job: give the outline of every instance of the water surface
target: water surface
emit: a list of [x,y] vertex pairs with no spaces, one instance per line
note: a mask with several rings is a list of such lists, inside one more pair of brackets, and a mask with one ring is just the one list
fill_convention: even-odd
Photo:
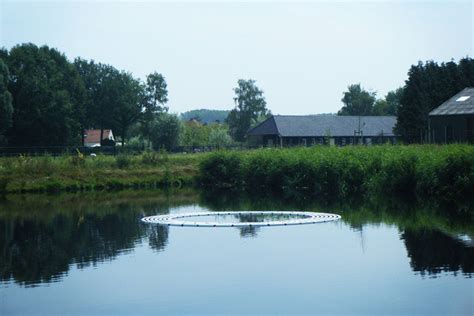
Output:
[[[370,205],[338,205],[322,206],[314,202],[204,194],[189,189],[171,192],[147,191],[49,196],[11,196],[0,203],[0,314],[89,314],[284,314],[373,314],[472,315],[474,296],[473,282],[474,262],[473,226],[471,220],[457,216],[442,216],[428,208],[402,209]],[[296,226],[235,228],[169,227],[141,223],[140,218],[147,215],[227,210],[228,211],[261,210],[334,212],[342,215],[342,221]]]

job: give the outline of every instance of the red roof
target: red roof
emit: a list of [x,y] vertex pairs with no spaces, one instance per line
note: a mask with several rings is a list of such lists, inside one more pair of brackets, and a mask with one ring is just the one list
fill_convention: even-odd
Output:
[[[88,143],[100,143],[100,136],[101,130],[99,129],[91,129],[85,131],[85,142]],[[103,131],[103,135],[102,139],[104,140],[109,138],[109,135],[111,131],[110,129],[104,129]]]

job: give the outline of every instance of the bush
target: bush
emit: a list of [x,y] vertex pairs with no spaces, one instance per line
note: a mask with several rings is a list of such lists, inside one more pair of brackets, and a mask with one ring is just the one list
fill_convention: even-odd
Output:
[[201,175],[200,181],[203,185],[224,188],[236,188],[241,187],[242,183],[241,160],[237,154],[228,152],[215,152],[202,161],[200,165]]
[[121,169],[124,169],[130,167],[131,163],[131,160],[129,156],[124,154],[120,154],[115,157],[115,162],[117,167]]
[[217,188],[230,187],[252,190],[264,188],[280,192],[301,192],[305,195],[311,195],[336,198],[383,196],[387,197],[402,196],[407,197],[432,198],[450,201],[461,199],[466,200],[474,195],[474,146],[464,145],[433,146],[429,145],[413,146],[395,146],[384,145],[371,147],[349,146],[343,148],[331,147],[323,147],[280,149],[265,149],[243,152],[218,152],[205,157],[200,166],[201,180],[203,185]]
[[142,163],[146,165],[150,165],[154,166],[158,164],[160,159],[159,155],[155,152],[151,151],[146,151],[142,156]]

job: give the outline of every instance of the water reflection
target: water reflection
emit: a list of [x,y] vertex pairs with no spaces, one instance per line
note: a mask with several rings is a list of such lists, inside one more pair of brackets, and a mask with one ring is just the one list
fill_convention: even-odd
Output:
[[[170,232],[167,226],[141,224],[139,219],[145,215],[166,214],[175,207],[189,205],[199,205],[199,210],[231,211],[254,210],[290,210],[335,212],[342,214],[345,225],[359,229],[369,224],[385,224],[396,225],[399,229],[411,263],[412,270],[423,275],[435,276],[443,272],[461,273],[470,278],[474,270],[474,247],[459,236],[474,236],[472,221],[457,216],[453,218],[443,216],[429,209],[413,209],[403,212],[389,206],[360,204],[346,205],[322,205],[309,201],[287,201],[273,197],[225,196],[219,195],[219,199],[210,200],[208,195],[203,195],[191,190],[181,190],[174,192],[147,191],[53,196],[13,196],[0,203],[0,281],[12,281],[27,286],[57,281],[66,275],[72,264],[81,269],[105,261],[112,260],[121,254],[132,251],[139,244],[148,244],[153,251],[162,252],[169,246]],[[239,228],[241,238],[258,237],[259,227],[243,227]],[[243,215],[237,219],[242,222],[260,221],[257,215]]]
[[410,263],[413,270],[418,272],[422,275],[426,275],[435,276],[442,272],[462,272],[469,275],[474,272],[474,247],[466,246],[463,242],[456,239],[455,237],[439,231],[428,229],[413,230],[407,229],[401,234],[401,238],[404,240],[411,263]]

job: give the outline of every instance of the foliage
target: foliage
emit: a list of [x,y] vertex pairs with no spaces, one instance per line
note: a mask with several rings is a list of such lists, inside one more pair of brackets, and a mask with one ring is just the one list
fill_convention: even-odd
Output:
[[130,73],[122,72],[116,74],[117,76],[113,82],[114,97],[114,106],[110,114],[111,120],[111,126],[118,136],[120,136],[123,146],[127,139],[128,135],[128,129],[142,116],[143,104],[140,98],[141,90],[142,88],[139,81],[133,78]]
[[143,101],[144,111],[142,118],[142,122],[141,131],[143,136],[150,142],[151,130],[153,122],[160,113],[166,112],[169,110],[165,105],[168,100],[167,95],[168,97],[167,85],[164,76],[156,72],[147,75],[146,82],[144,89]]
[[379,99],[376,101],[372,110],[372,115],[378,116],[385,115],[392,116],[396,116],[400,105],[400,100],[403,94],[404,88],[399,88],[394,91],[389,91],[384,99]]
[[209,126],[201,124],[200,122],[195,120],[190,120],[192,121],[187,121],[182,123],[182,130],[180,142],[184,146],[195,147],[204,146],[208,145],[208,138],[210,130]]
[[102,135],[104,128],[111,128],[117,136],[121,138],[123,146],[127,139],[129,128],[141,118],[144,104],[143,101],[144,88],[139,81],[126,72],[120,71],[109,65],[84,60],[77,58],[74,63],[84,83],[87,92],[85,118],[82,122],[83,128],[89,128],[94,127],[100,129]]
[[9,91],[8,92],[9,73],[7,65],[0,58],[0,144],[5,143],[4,134],[11,125],[12,121],[13,108],[12,103],[12,97]]
[[152,145],[155,150],[159,149],[163,147],[169,151],[176,147],[178,145],[180,132],[181,128],[181,123],[176,115],[172,114],[165,113],[161,113],[157,117],[152,124],[150,137]]
[[474,193],[474,147],[466,145],[432,146],[391,146],[385,145],[369,147],[323,147],[280,149],[264,149],[246,152],[218,152],[206,157],[200,166],[202,183],[206,186],[244,188],[252,190],[269,189],[278,192],[300,191],[306,196],[333,198],[347,198],[355,195],[372,196],[397,196],[431,198],[444,202],[467,201]]
[[232,143],[232,140],[228,133],[228,129],[226,127],[219,125],[214,125],[216,126],[211,126],[211,129],[208,136],[208,144],[213,147],[218,149],[229,145]]
[[129,156],[124,154],[120,154],[115,157],[115,162],[117,167],[121,169],[125,169],[129,167],[131,163],[131,160]]
[[188,121],[192,119],[198,120],[200,122],[204,124],[219,123],[223,123],[227,117],[230,111],[226,110],[220,110],[200,109],[192,110],[181,113],[180,118],[183,121]]
[[341,100],[345,105],[338,111],[338,115],[371,115],[372,111],[376,98],[376,92],[367,91],[361,87],[360,83],[348,86],[348,91],[344,92]]
[[244,141],[247,132],[258,119],[268,114],[265,99],[263,95],[263,91],[258,88],[255,83],[255,80],[246,80],[240,79],[238,82],[238,87],[234,89],[235,94],[234,101],[236,106],[229,114],[226,120],[229,126],[230,133],[233,139],[237,141]]
[[398,111],[398,119],[396,127],[396,131],[403,136],[404,140],[409,143],[423,142],[427,139],[428,117],[428,113],[435,108],[466,87],[470,87],[474,86],[474,59],[467,57],[462,59],[457,64],[453,61],[439,64],[433,61],[429,61],[425,63],[420,62],[416,65],[411,66],[402,96],[400,101],[401,105]]
[[85,92],[83,83],[77,71],[59,51],[46,46],[38,47],[33,44],[23,44],[15,46],[10,50],[6,59],[11,78],[8,89],[13,96],[13,124],[7,133],[10,143],[16,145],[44,145],[73,144],[78,142],[81,129],[79,122],[83,113]]
[[201,162],[200,167],[201,174],[200,175],[200,180],[203,185],[208,186],[212,186],[218,188],[239,188],[242,184],[241,157],[233,153],[229,152],[220,151],[214,153]]
[[181,154],[168,154],[162,149],[160,153],[149,152],[139,155],[132,155],[124,153],[115,156],[107,156],[99,154],[95,156],[86,156],[78,151],[65,156],[49,156],[35,157],[29,156],[7,157],[0,157],[0,194],[7,192],[46,192],[48,188],[52,191],[82,191],[127,188],[151,188],[176,185],[176,183],[184,184],[192,183],[197,175],[198,164],[206,154],[185,155]]

